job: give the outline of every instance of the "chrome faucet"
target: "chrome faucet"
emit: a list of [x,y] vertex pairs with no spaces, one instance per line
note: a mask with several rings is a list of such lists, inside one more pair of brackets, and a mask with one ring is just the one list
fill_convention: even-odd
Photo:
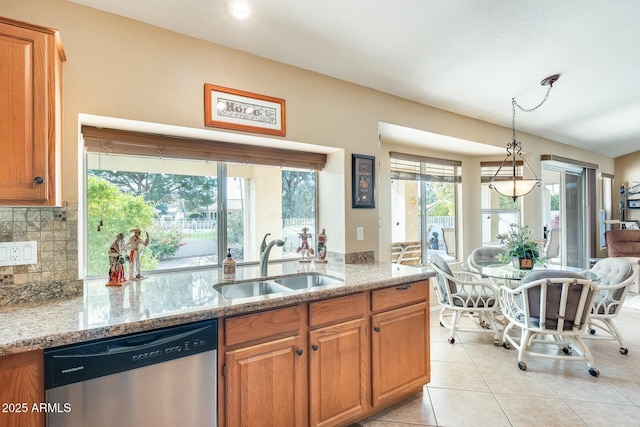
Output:
[[283,246],[285,242],[279,239],[275,239],[271,241],[267,244],[266,240],[270,233],[266,233],[264,237],[260,249],[260,273],[263,277],[267,276],[267,272],[268,260],[270,251],[274,245]]

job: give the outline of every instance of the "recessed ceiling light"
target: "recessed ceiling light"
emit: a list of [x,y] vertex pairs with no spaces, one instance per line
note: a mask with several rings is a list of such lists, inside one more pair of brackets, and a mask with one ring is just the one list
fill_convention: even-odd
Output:
[[248,18],[251,13],[251,9],[249,1],[245,0],[232,0],[228,6],[228,10],[232,17],[238,20],[244,20]]

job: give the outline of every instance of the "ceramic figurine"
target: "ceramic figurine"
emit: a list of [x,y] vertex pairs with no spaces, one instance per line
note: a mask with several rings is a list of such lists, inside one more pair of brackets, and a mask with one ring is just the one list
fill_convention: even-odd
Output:
[[300,241],[300,245],[297,250],[298,253],[301,253],[301,257],[300,262],[310,262],[310,256],[314,254],[314,249],[309,246],[308,239],[313,236],[307,231],[310,230],[306,227],[304,227],[299,235]]
[[125,260],[123,255],[124,237],[124,233],[118,233],[115,240],[113,241],[108,250],[109,262],[108,286],[121,286],[127,282],[124,267]]
[[126,246],[126,250],[129,251],[129,280],[140,280],[146,278],[141,274],[140,253],[140,245],[147,246],[149,245],[149,236],[147,232],[145,232],[146,238],[143,240],[140,236],[142,231],[138,228],[129,230],[133,234],[127,242]]
[[321,233],[318,235],[317,240],[317,258],[314,262],[326,263],[326,249],[327,251],[326,245],[327,237],[325,233],[325,229],[323,228]]

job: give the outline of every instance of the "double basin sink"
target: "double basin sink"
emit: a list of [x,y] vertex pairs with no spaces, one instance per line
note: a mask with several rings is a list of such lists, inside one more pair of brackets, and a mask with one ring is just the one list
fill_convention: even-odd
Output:
[[340,286],[345,284],[340,280],[336,279],[320,274],[310,273],[301,275],[285,276],[273,279],[268,279],[215,285],[214,287],[225,299],[242,299],[281,294],[291,294],[303,290],[309,290],[321,286]]

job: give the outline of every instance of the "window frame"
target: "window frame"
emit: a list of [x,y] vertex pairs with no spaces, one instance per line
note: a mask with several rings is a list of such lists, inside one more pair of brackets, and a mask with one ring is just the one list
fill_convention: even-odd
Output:
[[[83,158],[80,172],[83,185],[83,205],[80,213],[85,232],[81,258],[81,266],[84,277],[95,277],[88,274],[88,246],[86,230],[88,226],[87,209],[87,199],[88,153],[109,154],[116,154],[146,158],[163,158],[180,160],[217,161],[217,207],[218,211],[217,232],[217,260],[212,264],[184,267],[178,268],[193,270],[205,268],[220,268],[227,252],[227,196],[228,164],[233,163],[270,167],[287,168],[312,171],[316,174],[315,183],[315,229],[311,232],[317,237],[319,180],[317,174],[326,164],[327,154],[277,148],[230,143],[139,132],[82,125]],[[151,271],[157,273],[176,271],[176,267]],[[238,265],[255,264],[259,261],[239,261]],[[272,261],[288,261],[287,257],[282,259]]]

